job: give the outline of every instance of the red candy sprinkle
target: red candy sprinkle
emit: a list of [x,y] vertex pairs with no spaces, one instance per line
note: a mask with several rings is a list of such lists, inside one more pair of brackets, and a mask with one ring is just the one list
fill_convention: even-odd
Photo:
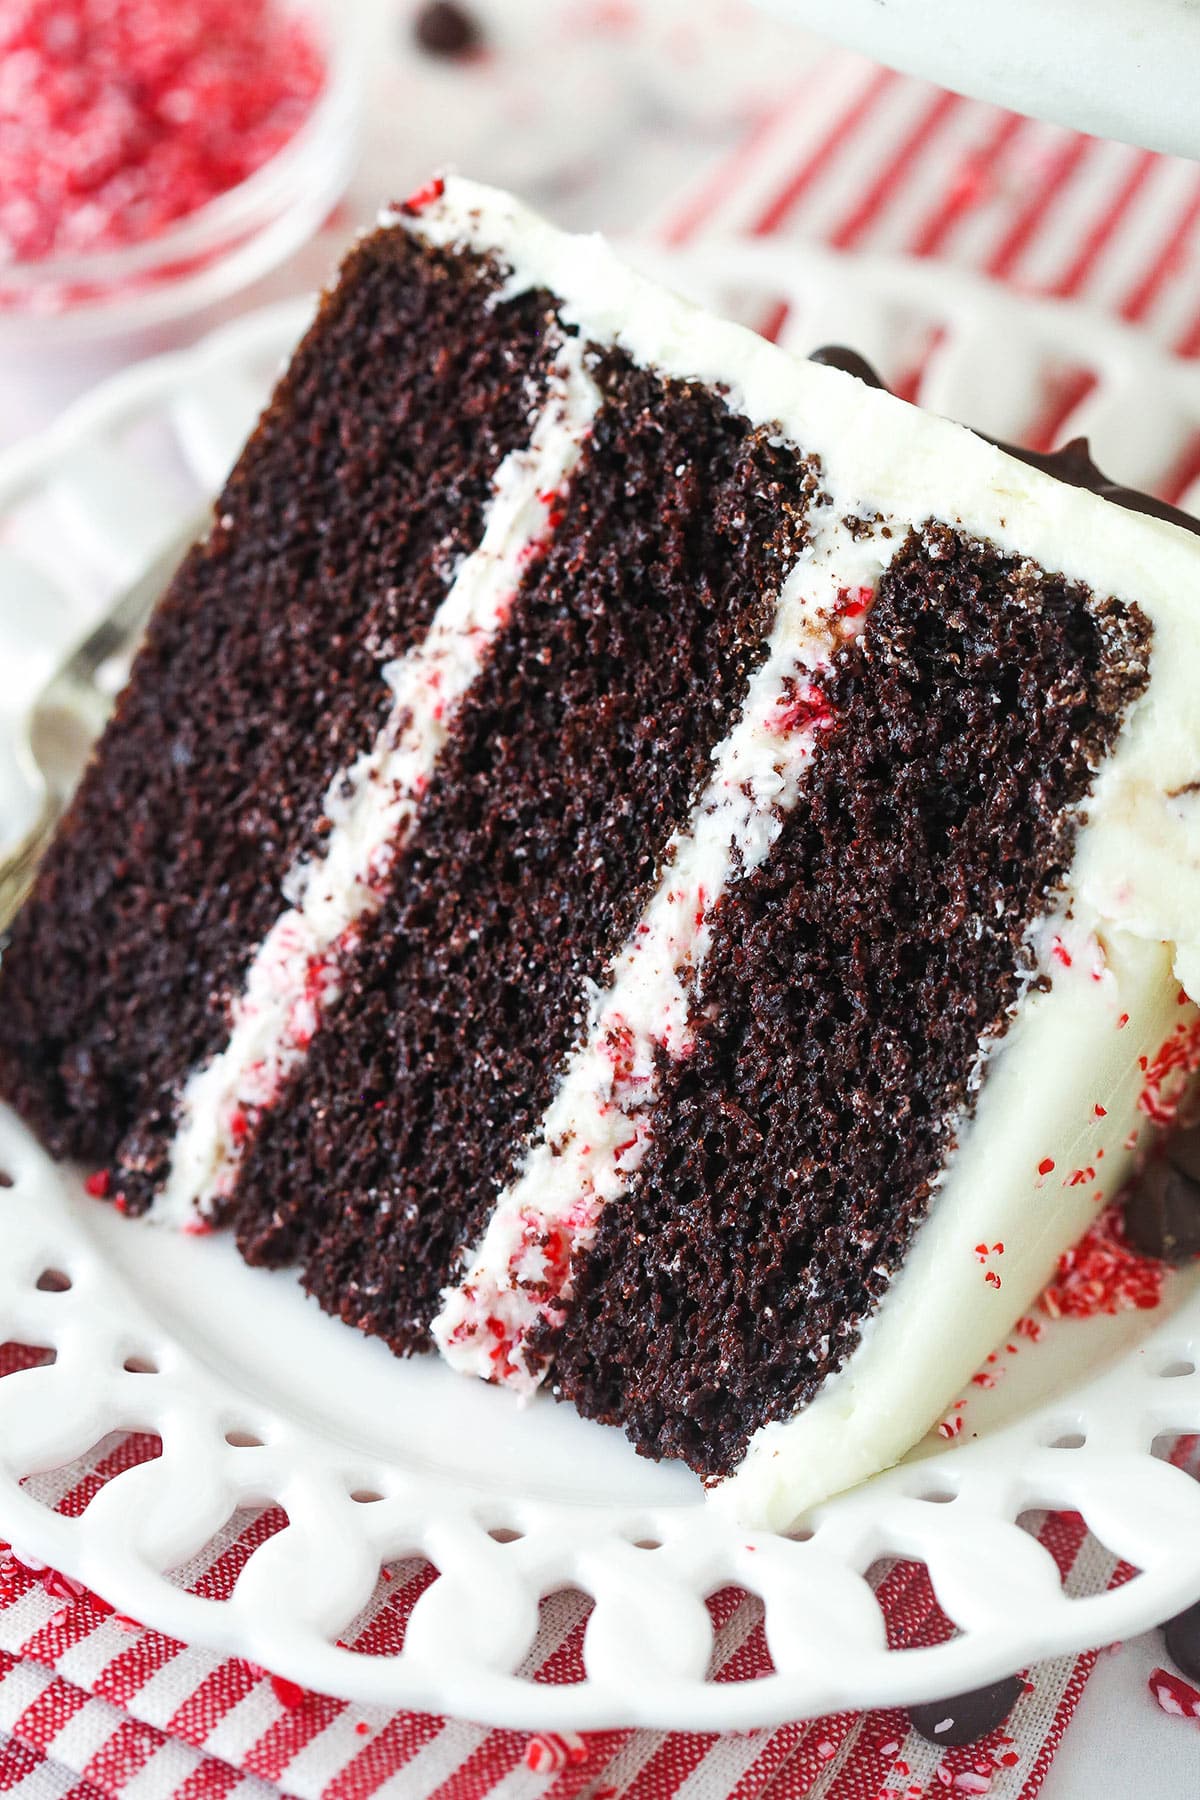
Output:
[[311,109],[325,79],[322,57],[308,26],[274,0],[191,0],[183,7],[166,0],[27,0],[0,13],[0,261],[36,261],[50,256],[108,250],[147,239],[248,178],[292,138]]
[[104,1199],[109,1195],[111,1187],[111,1178],[110,1171],[104,1169],[95,1172],[86,1177],[83,1185],[87,1194],[92,1197]]
[[874,598],[874,590],[869,586],[860,586],[856,588],[841,587],[837,591],[837,608],[839,616],[846,619],[858,617],[865,613],[871,605]]
[[1046,1157],[1038,1164],[1038,1173],[1044,1177],[1053,1171],[1055,1167],[1055,1163],[1053,1159]]
[[1171,1715],[1200,1719],[1200,1692],[1183,1678],[1161,1668],[1152,1670],[1148,1683],[1150,1692],[1161,1709]]
[[445,190],[445,180],[440,177],[435,177],[408,196],[402,204],[402,210],[408,213],[420,212],[441,198]]

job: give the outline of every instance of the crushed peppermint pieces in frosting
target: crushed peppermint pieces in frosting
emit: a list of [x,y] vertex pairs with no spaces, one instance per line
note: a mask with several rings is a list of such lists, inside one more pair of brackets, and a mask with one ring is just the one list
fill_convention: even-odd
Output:
[[1082,1239],[1060,1257],[1056,1275],[1040,1296],[1039,1308],[1051,1318],[1089,1318],[1133,1309],[1150,1310],[1161,1302],[1165,1268],[1161,1262],[1138,1253],[1127,1243],[1122,1206],[1117,1201],[1105,1208]]

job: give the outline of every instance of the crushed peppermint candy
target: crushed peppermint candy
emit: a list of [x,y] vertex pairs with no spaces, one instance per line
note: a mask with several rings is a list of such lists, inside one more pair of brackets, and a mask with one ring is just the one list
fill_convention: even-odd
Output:
[[1112,1316],[1128,1310],[1149,1310],[1160,1304],[1166,1268],[1161,1262],[1137,1253],[1127,1242],[1122,1206],[1115,1202],[1106,1207],[1080,1241],[1061,1255],[1055,1277],[1042,1293],[1038,1305],[1049,1318]]
[[276,0],[192,0],[184,7],[167,0],[27,0],[0,13],[0,263],[35,262],[51,257],[109,251],[149,239],[250,177],[292,138],[308,116],[325,80],[324,60],[309,23]]
[[1200,1018],[1188,1022],[1180,1021],[1151,1057],[1144,1055],[1137,1058],[1144,1082],[1138,1100],[1138,1107],[1155,1125],[1166,1126],[1174,1122],[1187,1092],[1190,1078],[1200,1067]]
[[536,1734],[527,1741],[524,1756],[525,1766],[536,1774],[555,1773],[586,1760],[587,1748],[584,1739],[576,1733],[545,1732]]
[[1200,1719],[1200,1691],[1181,1677],[1161,1668],[1156,1668],[1151,1673],[1148,1684],[1151,1695],[1162,1710],[1174,1716]]

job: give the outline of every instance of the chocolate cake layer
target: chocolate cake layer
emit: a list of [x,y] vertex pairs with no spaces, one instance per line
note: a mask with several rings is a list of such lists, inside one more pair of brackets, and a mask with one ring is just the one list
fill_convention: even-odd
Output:
[[1141,615],[932,523],[908,538],[883,578],[864,634],[837,653],[825,685],[834,723],[769,861],[723,897],[695,1010],[696,1051],[664,1070],[658,1129],[625,1198],[604,1208],[595,1244],[576,1272],[574,1308],[552,1349],[554,1390],[591,1417],[622,1424],[642,1453],[682,1457],[708,1478],[728,1472],[758,1426],[801,1408],[857,1344],[861,1322],[900,1265],[961,1122],[971,1114],[981,1041],[1000,1035],[1030,967],[1025,934],[1068,868],[1078,821],[1072,813],[1147,678],[1148,632]]
[[566,496],[551,544],[522,581],[509,623],[467,699],[380,914],[346,976],[344,994],[291,1090],[263,1124],[243,1166],[236,1226],[251,1261],[303,1260],[307,1284],[325,1306],[405,1351],[423,1347],[438,1300],[552,1095],[563,1057],[582,1026],[590,987],[639,918],[671,832],[685,816],[762,656],[779,585],[802,547],[817,474],[798,454],[733,414],[711,390],[659,379],[614,350],[597,357],[594,373],[605,397]]
[[156,616],[117,715],[17,922],[0,977],[0,1088],[57,1152],[116,1164],[114,1183],[132,1211],[148,1203],[165,1162],[179,1082],[223,1041],[229,1000],[255,947],[280,910],[284,872],[321,843],[323,801],[330,782],[372,740],[391,698],[379,668],[423,634],[456,562],[477,542],[494,472],[506,452],[526,442],[546,363],[547,300],[535,291],[495,305],[496,273],[485,258],[420,245],[401,233],[380,233],[358,247],[217,503],[213,533],[190,554]]

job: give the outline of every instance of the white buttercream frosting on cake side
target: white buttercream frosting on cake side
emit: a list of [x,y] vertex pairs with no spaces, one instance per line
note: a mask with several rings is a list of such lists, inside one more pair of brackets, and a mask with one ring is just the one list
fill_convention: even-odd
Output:
[[303,1060],[323,1013],[338,997],[341,965],[353,951],[361,926],[380,906],[385,884],[453,727],[455,711],[480,672],[491,643],[503,628],[528,560],[551,533],[551,508],[578,460],[601,395],[584,367],[579,341],[566,335],[556,353],[547,393],[526,446],[509,454],[497,470],[479,545],[462,561],[425,637],[380,672],[394,696],[390,712],[372,747],[333,780],[324,804],[331,827],[320,859],[299,864],[284,881],[285,906],[251,961],[244,987],[233,1003],[230,1033],[224,1049],[190,1076],[182,1091],[168,1177],[151,1210],[155,1219],[197,1229],[230,1191],[255,1124]]

